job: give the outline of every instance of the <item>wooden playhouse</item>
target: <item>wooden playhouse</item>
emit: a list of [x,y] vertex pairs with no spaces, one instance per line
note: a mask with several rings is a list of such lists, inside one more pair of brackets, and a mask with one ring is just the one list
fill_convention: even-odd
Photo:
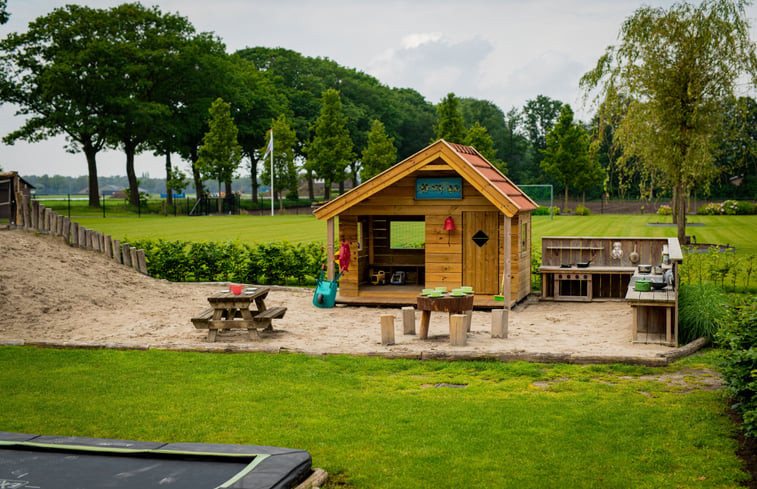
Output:
[[[538,207],[533,201],[473,148],[439,140],[419,152],[315,210],[315,217],[327,220],[327,256],[334,257],[342,245],[350,248],[349,270],[341,277],[337,302],[358,305],[413,305],[422,288],[472,286],[475,292],[474,307],[502,307],[505,303],[493,300],[495,295],[504,293],[512,305],[527,296],[531,287],[531,212]],[[329,280],[335,276],[335,262],[330,259],[328,265]]]

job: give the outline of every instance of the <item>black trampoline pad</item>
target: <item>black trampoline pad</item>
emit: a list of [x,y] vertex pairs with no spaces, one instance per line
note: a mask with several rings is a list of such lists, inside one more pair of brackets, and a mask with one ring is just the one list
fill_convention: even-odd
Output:
[[64,450],[35,447],[11,447],[0,449],[0,487],[37,487],[41,489],[72,488],[108,488],[119,489],[134,488],[151,489],[175,487],[180,488],[215,488],[223,485],[246,470],[256,457],[228,457],[178,456],[148,452],[144,454],[126,453],[92,452],[81,450]]
[[154,489],[162,488],[211,489],[226,488],[249,489],[282,489],[292,487],[311,473],[310,456],[306,451],[274,447],[242,445],[202,444],[196,443],[174,444],[74,437],[53,437],[0,432],[0,489],[118,489],[127,488]]

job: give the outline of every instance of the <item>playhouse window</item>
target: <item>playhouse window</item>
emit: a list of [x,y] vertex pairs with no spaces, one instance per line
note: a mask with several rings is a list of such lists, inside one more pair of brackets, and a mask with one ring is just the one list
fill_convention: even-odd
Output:
[[425,221],[390,221],[390,248],[395,249],[423,249],[425,245]]

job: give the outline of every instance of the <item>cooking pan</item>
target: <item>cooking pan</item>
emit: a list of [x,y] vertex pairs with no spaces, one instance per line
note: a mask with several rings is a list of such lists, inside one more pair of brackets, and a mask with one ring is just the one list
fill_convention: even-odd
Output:
[[578,268],[588,268],[593,260],[593,258],[586,262],[579,262],[576,264]]
[[641,274],[647,274],[651,273],[652,270],[652,266],[650,265],[638,265],[638,272]]
[[664,289],[667,285],[667,283],[663,282],[651,282],[650,284],[652,289],[656,290],[660,290]]

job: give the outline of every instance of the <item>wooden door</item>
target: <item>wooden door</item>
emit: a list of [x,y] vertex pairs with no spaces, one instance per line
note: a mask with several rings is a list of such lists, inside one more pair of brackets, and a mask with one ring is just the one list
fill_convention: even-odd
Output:
[[463,284],[472,286],[476,294],[498,294],[499,280],[498,252],[500,247],[498,225],[501,216],[499,212],[463,212]]

